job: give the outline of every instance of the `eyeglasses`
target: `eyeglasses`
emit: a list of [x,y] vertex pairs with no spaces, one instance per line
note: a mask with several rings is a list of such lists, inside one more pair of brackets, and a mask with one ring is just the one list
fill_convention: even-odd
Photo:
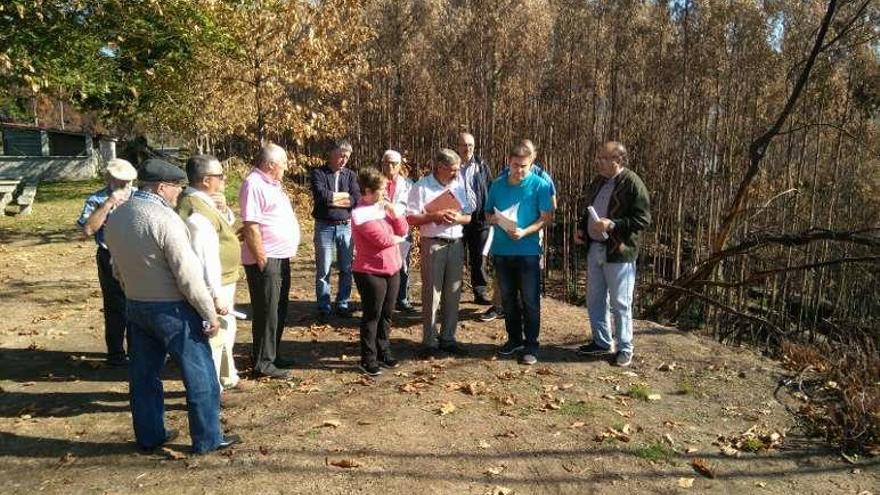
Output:
[[220,179],[220,180],[224,180],[226,179],[226,175],[225,173],[222,173],[218,174],[207,174],[206,177],[216,177]]

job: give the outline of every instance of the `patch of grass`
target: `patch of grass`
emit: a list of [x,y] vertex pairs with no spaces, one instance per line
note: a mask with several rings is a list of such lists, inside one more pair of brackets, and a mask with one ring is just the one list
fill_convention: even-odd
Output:
[[694,383],[690,380],[685,379],[678,384],[678,388],[676,392],[679,395],[693,395],[696,391]]
[[652,461],[665,461],[671,459],[675,454],[674,450],[664,445],[658,443],[654,443],[649,445],[637,448],[634,452],[635,455],[640,458]]
[[595,413],[595,408],[593,405],[580,401],[575,402],[564,402],[558,411],[559,414],[566,416],[583,418],[588,417],[592,417]]
[[648,397],[651,393],[649,387],[644,384],[633,384],[628,391],[628,395],[635,399],[639,399],[644,401],[648,401]]
[[757,438],[751,437],[745,440],[742,444],[741,449],[748,452],[757,452],[761,450],[765,447],[764,443]]
[[[42,182],[38,186],[32,213],[25,216],[21,215],[9,216],[0,213],[0,240],[7,242],[18,240],[31,236],[39,238],[44,242],[51,242],[78,238],[79,230],[75,223],[79,216],[86,198],[92,193],[102,187],[103,182],[99,180],[64,182]],[[16,211],[13,207],[10,211]]]

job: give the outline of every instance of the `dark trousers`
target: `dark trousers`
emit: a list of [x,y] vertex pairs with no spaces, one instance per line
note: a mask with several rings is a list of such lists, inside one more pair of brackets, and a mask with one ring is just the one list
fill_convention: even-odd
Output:
[[99,246],[96,253],[96,258],[99,283],[102,290],[105,331],[105,341],[109,358],[120,357],[125,355],[124,343],[127,325],[125,316],[126,308],[126,301],[124,292],[118,281],[113,277],[110,251]]
[[540,326],[540,263],[538,255],[507,256],[495,255],[493,260],[496,273],[496,277],[502,292],[502,298],[505,315],[505,324],[509,341],[517,345],[525,345],[527,352],[534,355],[537,351]]
[[391,319],[400,282],[400,271],[390,276],[354,272],[354,279],[361,297],[363,314],[361,319],[360,332],[361,362],[365,365],[375,365],[380,358],[389,357]]
[[290,264],[289,259],[268,258],[265,269],[261,272],[257,265],[244,265],[252,307],[252,335],[253,343],[252,354],[253,370],[258,373],[267,373],[275,370],[275,361],[277,357],[286,320],[290,287]]
[[490,226],[474,225],[466,224],[463,228],[463,239],[465,246],[467,261],[471,276],[471,283],[474,294],[487,299],[487,264],[485,258],[482,253],[484,246],[488,238]]

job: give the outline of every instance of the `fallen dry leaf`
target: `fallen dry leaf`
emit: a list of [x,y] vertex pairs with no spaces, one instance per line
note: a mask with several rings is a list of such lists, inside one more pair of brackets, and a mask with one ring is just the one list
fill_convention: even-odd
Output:
[[663,397],[659,394],[651,394],[647,395],[647,400],[650,401],[660,401],[662,398]]
[[693,478],[688,478],[682,477],[678,479],[678,486],[682,488],[690,488],[693,486],[695,479]]
[[729,457],[740,457],[741,454],[739,450],[728,445],[721,445],[720,450],[723,455]]
[[481,393],[485,388],[485,383],[481,381],[476,382],[472,382],[463,387],[463,392],[471,396],[475,396]]
[[495,486],[488,491],[483,495],[513,495],[514,493],[513,489],[507,487],[499,486]]
[[356,460],[352,459],[338,459],[340,460],[328,461],[329,465],[347,469],[362,467],[362,464]]
[[71,464],[75,462],[76,458],[72,453],[68,452],[67,452],[58,461],[59,465],[67,465]]
[[[171,448],[167,447],[162,447],[160,451],[165,456],[169,459],[174,460],[182,460],[187,458],[187,455],[181,452]],[[231,451],[231,449],[228,450]]]
[[716,477],[715,471],[711,465],[705,460],[701,458],[696,458],[692,460],[691,467],[698,473],[706,477],[713,479]]
[[451,414],[456,411],[457,407],[451,402],[448,402],[441,405],[438,410],[438,414],[441,416],[445,416]]
[[478,447],[481,449],[488,449],[492,446],[488,442],[484,440],[480,440],[478,443]]
[[320,426],[323,427],[328,427],[337,428],[341,426],[341,421],[333,419],[327,419],[329,420],[324,420]]
[[267,455],[269,454],[269,450],[268,447],[261,445],[258,449],[261,455]]
[[492,476],[497,476],[501,474],[505,469],[505,466],[501,465],[503,466],[491,467],[489,468],[483,473]]

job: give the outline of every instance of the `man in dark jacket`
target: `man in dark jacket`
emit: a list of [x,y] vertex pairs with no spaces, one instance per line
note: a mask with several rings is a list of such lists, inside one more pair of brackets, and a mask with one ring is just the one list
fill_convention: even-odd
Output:
[[[616,142],[607,142],[599,148],[596,158],[596,168],[599,175],[588,185],[582,214],[573,238],[576,244],[586,244],[588,248],[587,301],[593,341],[579,347],[578,353],[582,355],[600,355],[614,352],[614,336],[617,341],[616,365],[624,367],[631,365],[633,353],[632,306],[640,232],[650,224],[649,194],[641,179],[627,167],[627,151],[623,144]],[[614,335],[609,330],[609,295],[611,313],[614,317]]]
[[331,312],[331,267],[335,250],[339,275],[339,285],[336,297],[336,313],[343,317],[351,317],[349,302],[352,286],[352,265],[353,251],[350,220],[352,210],[360,199],[360,193],[355,172],[346,167],[352,152],[352,145],[347,141],[341,140],[336,142],[330,152],[328,162],[321,167],[311,170],[311,188],[314,204],[312,215],[315,220],[314,238],[316,262],[316,296],[320,322],[328,322]]
[[458,135],[456,149],[461,159],[461,174],[469,190],[473,192],[476,208],[471,216],[471,223],[464,225],[463,238],[471,276],[471,283],[474,294],[474,302],[483,305],[492,305],[491,301],[487,294],[487,279],[485,258],[482,253],[489,234],[490,225],[487,220],[484,205],[491,180],[491,173],[487,162],[475,155],[475,141],[473,135],[463,132]]

